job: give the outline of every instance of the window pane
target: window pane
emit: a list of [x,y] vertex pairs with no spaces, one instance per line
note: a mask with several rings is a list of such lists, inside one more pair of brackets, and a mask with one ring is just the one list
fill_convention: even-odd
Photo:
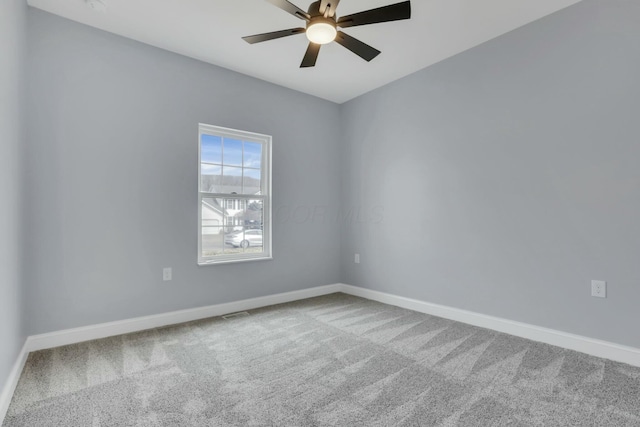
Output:
[[225,165],[242,166],[242,141],[226,138],[225,137],[223,147],[223,151],[224,157],[223,162]]
[[201,162],[214,163],[221,164],[222,160],[222,138],[218,136],[206,135],[201,135]]
[[247,200],[247,205],[243,212],[243,224],[247,229],[258,230],[263,230],[263,201],[260,199],[256,200],[252,199]]
[[225,209],[225,213],[228,222],[224,232],[224,240],[225,246],[224,253],[258,253],[263,252],[263,204],[262,200],[247,199],[237,199],[233,206],[240,209],[236,210]]
[[225,245],[224,254],[234,253],[259,253],[263,252],[263,234],[262,230],[257,230],[245,228],[239,229],[225,231],[224,239]]
[[223,235],[224,215],[224,211],[219,204],[218,199],[210,198],[203,198],[202,202],[201,211],[202,224],[201,231],[201,242],[202,256],[207,257],[222,254],[224,247]]
[[231,193],[242,194],[242,168],[236,167],[230,167],[224,166],[222,169],[223,175],[221,183],[218,192],[222,193],[233,194]]
[[261,171],[258,169],[246,169],[245,167],[244,171],[243,190],[244,194],[259,194],[261,190]]
[[221,177],[222,170],[221,166],[205,164],[201,164],[201,187],[200,191],[212,193],[219,192],[220,185],[222,181],[222,175]]
[[261,169],[262,149],[262,144],[248,142],[244,142],[244,158],[243,165],[246,167]]
[[223,240],[222,227],[215,227],[207,228],[203,227],[202,234],[202,257],[209,257],[218,255],[222,255],[224,249],[223,244]]

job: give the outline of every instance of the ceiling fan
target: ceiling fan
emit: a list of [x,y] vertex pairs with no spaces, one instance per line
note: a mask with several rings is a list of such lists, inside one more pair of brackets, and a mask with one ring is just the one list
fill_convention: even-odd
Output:
[[302,27],[243,37],[248,43],[252,44],[298,34],[305,33],[310,42],[300,67],[305,68],[315,66],[321,45],[335,41],[365,60],[370,61],[380,54],[380,51],[337,29],[392,21],[408,19],[411,17],[411,8],[410,1],[403,2],[337,18],[336,9],[341,0],[322,0],[313,2],[309,7],[308,13],[286,0],[266,0],[274,5],[296,17],[307,22],[306,29]]

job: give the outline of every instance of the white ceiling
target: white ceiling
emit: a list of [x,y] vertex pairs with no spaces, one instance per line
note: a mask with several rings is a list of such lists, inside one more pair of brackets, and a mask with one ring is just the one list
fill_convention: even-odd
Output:
[[[242,36],[304,26],[304,21],[295,18],[264,0],[104,0],[108,11],[100,13],[88,8],[84,0],[28,0],[29,5],[69,19],[174,52],[335,102],[341,103],[468,49],[535,20],[576,3],[581,0],[412,0],[412,20],[349,28],[345,32],[383,52],[369,64],[335,42],[322,48],[315,68],[299,69],[308,42],[304,34],[252,45],[242,40]],[[337,10],[340,16],[399,2],[401,0],[342,0]],[[312,0],[291,0],[305,11]]]

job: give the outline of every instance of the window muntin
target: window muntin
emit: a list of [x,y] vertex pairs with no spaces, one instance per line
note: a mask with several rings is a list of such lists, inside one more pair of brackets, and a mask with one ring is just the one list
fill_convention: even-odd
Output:
[[271,136],[257,134],[200,124],[199,141],[199,201],[198,263],[202,265],[271,258],[271,169]]

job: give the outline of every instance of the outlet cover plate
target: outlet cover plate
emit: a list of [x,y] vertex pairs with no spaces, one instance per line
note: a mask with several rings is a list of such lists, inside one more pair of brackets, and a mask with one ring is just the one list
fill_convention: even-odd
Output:
[[606,288],[607,284],[606,281],[595,280],[591,280],[591,294],[593,297],[606,298]]

